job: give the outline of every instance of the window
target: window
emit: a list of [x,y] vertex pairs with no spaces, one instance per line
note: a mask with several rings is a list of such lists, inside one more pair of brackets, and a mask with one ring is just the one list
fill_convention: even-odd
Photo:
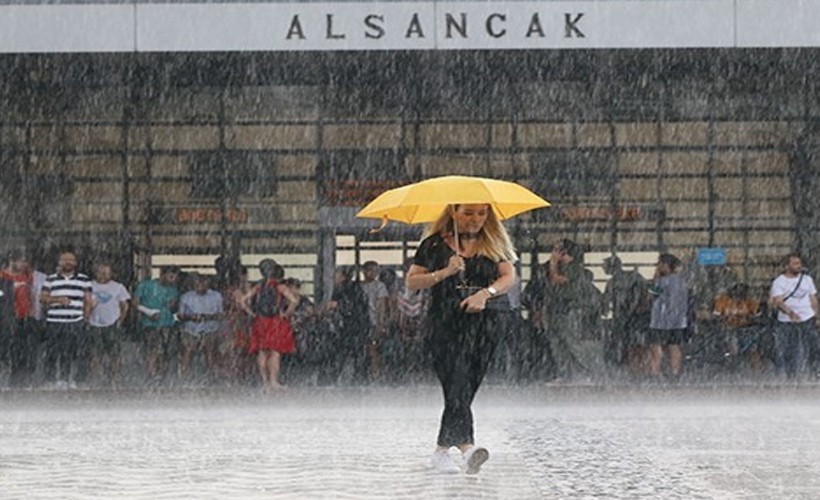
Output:
[[596,200],[609,200],[615,185],[614,157],[611,153],[603,152],[587,152],[583,151],[578,153],[564,152],[537,153],[532,155],[531,160],[533,178],[537,181],[535,187],[537,192],[545,194],[549,200],[569,200],[575,198],[586,198]]
[[31,204],[32,212],[31,216],[34,227],[48,228],[63,227],[71,220],[71,206],[74,184],[69,174],[55,174],[39,175],[33,176],[32,191],[36,193],[37,201]]
[[227,196],[262,198],[269,198],[275,193],[276,181],[276,155],[271,153],[242,151],[217,151],[192,154],[189,159],[192,178],[191,197],[199,199],[220,198]]

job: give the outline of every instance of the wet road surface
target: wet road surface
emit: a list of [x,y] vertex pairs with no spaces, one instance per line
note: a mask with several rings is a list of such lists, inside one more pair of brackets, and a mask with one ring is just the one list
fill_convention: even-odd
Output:
[[437,474],[429,465],[441,409],[441,397],[436,386],[394,388],[291,388],[287,393],[269,395],[246,389],[96,392],[0,392],[0,499],[274,498],[427,499],[448,498],[551,499],[598,498],[647,499],[820,499],[820,386],[588,387],[529,387],[483,386],[474,405],[477,442],[490,449],[491,458],[477,477]]

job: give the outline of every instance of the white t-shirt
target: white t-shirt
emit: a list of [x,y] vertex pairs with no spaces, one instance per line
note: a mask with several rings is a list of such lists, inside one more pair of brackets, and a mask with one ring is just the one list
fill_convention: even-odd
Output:
[[129,301],[131,297],[126,288],[121,284],[112,280],[104,284],[92,280],[92,298],[94,306],[89,320],[90,326],[102,327],[111,326],[119,319],[120,313],[120,303]]
[[45,273],[35,270],[33,272],[32,295],[34,310],[34,318],[39,321],[45,319],[42,303],[40,301],[40,295],[47,277]]
[[[798,290],[785,302],[786,306],[797,314],[800,318],[800,322],[804,322],[815,316],[814,312],[811,306],[811,296],[816,295],[817,291],[813,280],[808,274],[804,274]],[[776,278],[772,284],[770,295],[772,298],[776,297],[780,297],[791,294],[797,285],[800,278],[799,276],[791,278],[781,275]],[[783,322],[793,322],[783,311],[778,311],[778,321]]]
[[384,283],[378,280],[374,280],[369,282],[365,281],[359,282],[368,299],[371,321],[374,325],[378,319],[377,314],[378,305],[380,301],[385,299],[390,295]]

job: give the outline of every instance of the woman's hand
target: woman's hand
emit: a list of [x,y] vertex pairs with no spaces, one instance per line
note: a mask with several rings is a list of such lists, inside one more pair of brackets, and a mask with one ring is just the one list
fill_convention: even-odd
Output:
[[456,274],[465,269],[465,262],[463,258],[456,254],[451,256],[448,262],[448,264],[444,269],[447,276],[452,276]]
[[469,296],[460,303],[460,307],[468,313],[477,313],[482,311],[485,309],[489,294],[486,289],[480,289],[479,291]]

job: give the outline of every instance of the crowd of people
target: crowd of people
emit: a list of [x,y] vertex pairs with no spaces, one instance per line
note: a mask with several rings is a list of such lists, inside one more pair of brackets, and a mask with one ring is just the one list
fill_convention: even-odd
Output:
[[[270,391],[284,390],[284,380],[321,385],[380,382],[397,383],[417,381],[424,377],[422,343],[427,296],[422,293],[398,293],[403,287],[396,270],[365,262],[360,272],[353,266],[339,266],[331,299],[317,305],[303,293],[300,279],[285,276],[284,268],[269,258],[258,263],[263,280],[251,284],[247,267],[220,257],[215,264],[216,274],[185,273],[177,266],[161,266],[158,277],[140,281],[132,290],[115,279],[112,262],[93,262],[91,277],[79,271],[77,253],[67,249],[59,254],[56,272],[50,275],[34,269],[21,251],[7,253],[0,280],[0,383],[15,388],[38,387],[61,389],[92,387],[166,387],[178,385],[233,384],[262,387]],[[139,367],[136,374],[125,365],[126,346],[135,346]]]
[[[214,275],[185,273],[175,266],[162,267],[159,276],[139,282],[132,290],[115,279],[112,262],[94,262],[89,277],[78,269],[78,255],[69,249],[59,254],[56,272],[48,275],[32,268],[22,251],[8,252],[0,278],[0,383],[16,388],[157,387],[191,384],[234,384],[280,391],[288,384],[399,384],[433,380],[435,365],[429,311],[441,305],[429,287],[407,286],[404,276],[412,276],[420,258],[412,259],[400,270],[371,261],[360,266],[341,266],[336,270],[331,298],[319,305],[303,294],[301,282],[272,260],[260,261],[261,282],[250,283],[247,268],[223,258],[216,261]],[[564,239],[553,246],[549,262],[534,265],[530,282],[521,290],[518,281],[503,295],[514,313],[495,326],[499,334],[491,359],[486,359],[488,376],[511,382],[597,382],[616,379],[676,381],[685,376],[744,375],[803,379],[814,376],[818,355],[816,325],[818,314],[816,290],[799,254],[791,254],[783,261],[783,273],[759,293],[735,278],[727,267],[706,268],[667,253],[659,255],[654,278],[647,280],[635,270],[626,270],[616,254],[603,261],[609,280],[603,293],[595,286],[591,272],[584,267],[584,246]],[[126,365],[126,346],[132,346],[131,370]]]
[[816,378],[820,367],[817,333],[819,314],[814,282],[805,269],[800,253],[791,253],[782,260],[783,272],[756,294],[748,284],[740,282],[728,266],[703,266],[694,261],[685,262],[670,253],[659,254],[653,278],[647,280],[636,270],[626,271],[616,254],[604,259],[604,271],[610,277],[603,293],[594,286],[592,275],[583,265],[584,250],[570,239],[555,245],[549,262],[540,266],[523,293],[523,303],[529,311],[532,351],[549,379],[591,381],[626,375],[630,380],[676,382],[686,375],[693,379],[720,376],[808,380]]

